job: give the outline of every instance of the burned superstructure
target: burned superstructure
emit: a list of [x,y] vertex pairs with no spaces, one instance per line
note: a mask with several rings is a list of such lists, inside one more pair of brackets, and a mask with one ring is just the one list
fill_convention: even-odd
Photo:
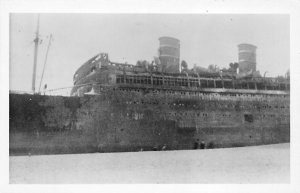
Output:
[[[27,152],[21,147],[39,144],[43,147],[36,151],[45,152],[45,148],[51,152],[98,152],[156,150],[162,148],[171,150],[180,149],[193,149],[196,141],[204,141],[207,148],[229,147],[289,142],[290,138],[290,87],[289,76],[272,78],[261,76],[256,67],[256,46],[245,44],[238,45],[239,62],[231,63],[227,69],[220,69],[213,65],[206,68],[195,66],[190,70],[185,62],[180,60],[180,40],[170,37],[160,37],[158,55],[152,62],[138,61],[136,65],[111,61],[107,53],[99,53],[82,65],[75,73],[73,78],[74,86],[71,92],[72,97],[26,96],[29,106],[35,106],[35,111],[29,108],[28,118],[19,113],[27,110],[18,110],[20,106],[26,108],[15,95],[10,96],[10,101],[14,101],[10,107],[13,115],[10,123],[12,131],[16,131],[16,135],[10,135],[11,151],[18,151]],[[28,123],[30,137],[20,139],[20,128]],[[12,146],[19,143],[18,147]]]
[[119,88],[126,87],[139,88],[142,90],[150,88],[160,90],[186,91],[190,90],[201,93],[217,93],[272,94],[289,94],[289,77],[277,78],[262,77],[256,69],[256,46],[249,44],[238,44],[238,50],[239,62],[230,64],[229,69],[207,69],[195,66],[192,70],[180,63],[180,47],[179,40],[169,37],[162,37],[158,39],[160,40],[158,55],[151,63],[146,61],[137,63],[137,65],[125,64],[113,62],[109,60],[108,54],[102,53],[95,56],[80,67],[76,72],[73,79],[74,85],[71,95],[76,96],[81,96],[93,90],[99,93],[99,88],[104,85]]

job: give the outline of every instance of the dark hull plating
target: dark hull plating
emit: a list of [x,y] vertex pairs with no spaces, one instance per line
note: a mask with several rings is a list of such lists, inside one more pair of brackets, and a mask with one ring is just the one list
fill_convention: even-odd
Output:
[[126,89],[106,88],[98,95],[79,97],[71,97],[10,94],[10,140],[9,144],[10,155],[27,154],[85,153],[92,152],[107,152],[159,150],[164,146],[169,150],[193,149],[196,141],[204,141],[207,148],[217,148],[256,145],[289,142],[290,138],[289,103],[289,95],[258,95],[248,96],[228,94],[209,94],[170,92],[166,91],[158,93],[154,90],[148,89],[126,91]]

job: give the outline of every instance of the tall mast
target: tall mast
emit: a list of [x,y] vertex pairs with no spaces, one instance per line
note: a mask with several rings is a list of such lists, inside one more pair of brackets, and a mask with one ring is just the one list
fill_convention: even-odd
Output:
[[43,68],[41,79],[40,81],[38,93],[40,93],[40,90],[43,79],[44,74],[47,61],[48,54],[52,39],[52,34],[50,34],[49,42],[48,45],[46,53],[46,55]]
[[35,45],[34,50],[34,60],[33,69],[32,84],[32,92],[35,93],[35,88],[36,74],[37,58],[38,52],[39,36],[39,23],[40,15],[38,15],[37,28],[36,32],[36,36],[34,40]]

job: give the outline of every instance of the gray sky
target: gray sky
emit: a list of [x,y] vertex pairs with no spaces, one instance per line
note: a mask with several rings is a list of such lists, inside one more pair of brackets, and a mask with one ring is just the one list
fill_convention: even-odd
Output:
[[[99,52],[108,52],[111,61],[134,63],[140,59],[153,60],[153,56],[157,56],[158,40],[159,36],[171,36],[179,39],[181,46],[181,60],[186,60],[190,68],[195,64],[206,68],[209,64],[216,64],[220,67],[227,67],[230,62],[238,62],[237,43],[249,43],[257,46],[257,68],[262,74],[268,70],[267,76],[284,75],[289,68],[289,15],[262,15],[254,14],[250,15],[212,14],[87,14],[48,14],[42,13],[40,17],[40,36],[43,41],[39,48],[36,88],[38,89],[48,42],[48,35],[52,33],[54,40],[50,48],[43,84],[47,83],[49,89],[71,86],[74,72],[86,61]],[[29,91],[31,87],[33,60],[34,39],[38,15],[13,13],[11,17],[10,32],[10,89],[15,90]]]

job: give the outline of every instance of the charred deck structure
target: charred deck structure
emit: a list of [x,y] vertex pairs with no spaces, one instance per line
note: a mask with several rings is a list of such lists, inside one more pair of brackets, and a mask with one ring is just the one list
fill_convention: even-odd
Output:
[[273,78],[262,76],[256,69],[256,46],[245,44],[238,45],[239,57],[238,63],[231,63],[228,69],[206,68],[196,67],[189,69],[184,61],[180,62],[180,40],[170,37],[160,37],[158,55],[152,62],[140,61],[135,65],[111,62],[107,53],[100,53],[89,60],[76,71],[73,78],[74,86],[71,92],[71,97],[64,97],[10,94],[10,153],[14,154],[23,153],[67,153],[129,151],[154,150],[163,148],[171,150],[178,149],[193,149],[196,141],[204,141],[207,148],[214,148],[290,142],[290,87],[289,76]]

